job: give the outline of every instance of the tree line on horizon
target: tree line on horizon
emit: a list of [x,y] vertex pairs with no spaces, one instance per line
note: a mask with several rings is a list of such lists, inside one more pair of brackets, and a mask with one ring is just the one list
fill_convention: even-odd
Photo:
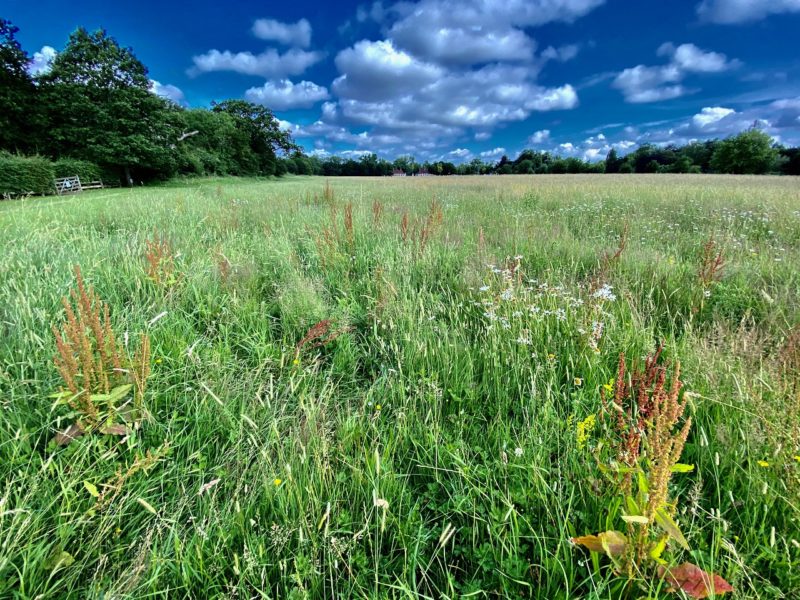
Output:
[[623,157],[612,148],[604,161],[593,162],[526,148],[513,161],[504,155],[496,162],[485,162],[478,158],[459,164],[444,160],[419,162],[412,156],[401,156],[390,162],[371,153],[355,158],[307,155],[282,128],[271,109],[236,98],[212,103],[210,108],[185,108],[154,93],[147,68],[130,49],[121,46],[105,31],[74,30],[62,52],[58,52],[47,70],[33,76],[30,71],[31,58],[16,39],[17,27],[0,17],[0,193],[44,192],[54,177],[81,174],[82,178],[101,179],[106,183],[129,185],[182,176],[230,175],[239,176],[280,176],[287,174],[337,176],[524,174],[597,173],[771,173],[800,175],[800,148],[777,147],[766,133],[754,128],[726,139],[694,142],[684,146],[644,145]]

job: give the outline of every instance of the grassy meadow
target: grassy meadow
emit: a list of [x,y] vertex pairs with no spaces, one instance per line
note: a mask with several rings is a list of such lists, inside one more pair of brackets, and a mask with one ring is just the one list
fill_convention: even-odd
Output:
[[[733,598],[800,598],[800,181],[792,177],[581,175],[435,178],[287,178],[277,181],[224,179],[0,202],[0,598],[681,598],[663,570],[688,561],[729,581]],[[55,362],[57,333],[70,329],[62,299],[76,286],[75,264],[108,309],[122,362],[97,377],[122,382],[109,393],[72,393]],[[636,463],[623,442],[648,430],[653,413],[625,406],[623,390],[661,343],[667,385],[680,365],[681,394],[674,431],[689,431],[680,455],[665,463],[654,437],[643,436]],[[570,538],[612,530],[667,546],[631,569],[621,552],[590,552]],[[663,509],[680,532],[649,519],[643,503],[666,493]],[[82,389],[94,364],[79,352],[77,387]],[[670,480],[654,486],[655,473],[672,473]],[[76,422],[84,435],[62,436]],[[621,353],[628,371],[618,378]]]

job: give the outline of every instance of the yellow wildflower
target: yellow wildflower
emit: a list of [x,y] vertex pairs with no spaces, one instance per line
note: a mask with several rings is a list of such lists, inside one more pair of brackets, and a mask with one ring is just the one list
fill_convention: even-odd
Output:
[[292,364],[296,366],[300,364],[300,363],[299,359],[295,358],[292,363]]
[[273,482],[273,483],[276,487],[281,485],[282,481],[280,478],[275,478]]
[[381,410],[382,406],[381,404],[377,404],[376,406],[376,410],[379,411]]
[[574,380],[574,385],[577,386],[581,386],[583,382],[583,379],[579,377],[575,377]]
[[590,414],[583,420],[577,423],[576,428],[576,440],[578,449],[583,450],[593,431],[596,423],[596,419],[594,414]]
[[612,394],[614,390],[615,380],[614,378],[611,378],[608,383],[602,385],[604,389],[608,394]]
[[771,464],[767,461],[763,460],[758,460],[757,463],[760,466],[764,468],[771,466],[769,465]]

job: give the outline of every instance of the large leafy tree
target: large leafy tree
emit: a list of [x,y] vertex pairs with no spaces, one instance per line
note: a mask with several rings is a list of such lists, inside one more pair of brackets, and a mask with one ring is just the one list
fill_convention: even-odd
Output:
[[34,114],[36,107],[36,88],[27,70],[30,60],[27,54],[21,47],[15,36],[19,29],[9,21],[0,17],[0,149],[15,151],[26,151],[36,148],[35,132],[31,126],[36,120]]
[[711,167],[715,172],[722,173],[745,174],[764,174],[769,172],[776,163],[778,156],[778,150],[773,147],[771,136],[754,127],[734,136],[730,137],[718,143],[711,158]]
[[279,122],[268,108],[238,99],[231,99],[213,104],[212,110],[217,113],[226,114],[233,118],[236,128],[246,136],[247,146],[237,148],[237,159],[242,169],[242,174],[250,174],[273,175],[276,171],[276,159],[278,150],[288,153],[299,149],[297,145],[293,142],[290,134],[280,128]]
[[72,156],[89,160],[105,166],[118,168],[124,174],[126,183],[131,184],[133,174],[140,178],[171,174],[175,164],[174,141],[177,137],[174,109],[163,99],[150,92],[146,68],[136,57],[131,49],[122,47],[103,30],[92,32],[80,28],[72,33],[64,50],[57,55],[49,72],[40,78],[41,91],[49,113],[48,134],[53,154]]

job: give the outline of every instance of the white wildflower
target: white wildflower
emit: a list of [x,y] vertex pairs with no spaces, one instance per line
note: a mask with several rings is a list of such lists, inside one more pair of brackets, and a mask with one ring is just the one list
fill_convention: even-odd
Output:
[[612,286],[608,284],[604,284],[604,285],[593,293],[592,296],[597,299],[609,301],[614,301],[616,298],[615,294],[612,291]]

